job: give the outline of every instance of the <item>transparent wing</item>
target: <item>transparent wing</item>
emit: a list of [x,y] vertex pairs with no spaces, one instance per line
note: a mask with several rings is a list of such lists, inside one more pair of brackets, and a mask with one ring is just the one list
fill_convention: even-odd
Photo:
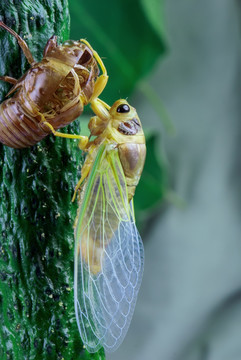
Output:
[[109,153],[105,151],[103,155],[92,171],[89,177],[91,184],[87,184],[84,191],[75,234],[76,239],[75,256],[75,307],[78,326],[81,336],[86,348],[90,352],[94,352],[103,346],[107,352],[112,352],[120,345],[128,329],[132,316],[142,276],[144,255],[142,242],[135,224],[132,208],[128,202],[126,183],[117,150],[111,150]]

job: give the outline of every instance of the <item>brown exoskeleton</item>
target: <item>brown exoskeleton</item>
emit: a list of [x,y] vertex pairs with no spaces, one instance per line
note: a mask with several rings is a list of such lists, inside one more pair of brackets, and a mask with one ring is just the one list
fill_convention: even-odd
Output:
[[[0,104],[0,142],[8,146],[15,148],[22,148],[31,146],[38,142],[51,132],[56,136],[79,139],[82,147],[88,142],[88,138],[84,136],[64,134],[56,131],[58,129],[67,125],[78,117],[82,112],[85,105],[89,103],[96,102],[98,97],[105,87],[108,79],[107,73],[103,63],[99,56],[91,47],[88,42],[84,40],[76,41],[67,41],[61,45],[57,45],[57,37],[53,36],[49,39],[44,49],[43,58],[40,62],[35,62],[31,53],[25,41],[14,31],[0,21],[0,26],[8,31],[16,38],[28,61],[31,66],[29,70],[18,80],[8,76],[1,76],[0,80],[6,81],[14,85],[7,96],[14,93],[14,95]],[[103,72],[99,77],[99,69],[98,64]]]

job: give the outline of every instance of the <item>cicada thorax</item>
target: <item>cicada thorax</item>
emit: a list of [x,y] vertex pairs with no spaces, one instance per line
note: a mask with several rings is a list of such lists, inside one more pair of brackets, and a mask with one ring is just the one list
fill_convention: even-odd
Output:
[[89,127],[91,134],[98,137],[94,141],[96,145],[100,144],[106,139],[111,143],[115,144],[116,148],[118,149],[119,157],[125,177],[128,191],[128,199],[131,200],[134,195],[136,186],[137,186],[144,166],[146,154],[146,149],[145,138],[140,120],[135,109],[128,104],[126,100],[120,99],[113,104],[109,111],[108,117],[101,117],[101,111],[99,112],[100,116],[95,116],[90,120]]
[[51,132],[49,128],[41,125],[46,121],[56,130],[67,125],[79,116],[82,112],[84,107],[88,102],[92,95],[94,87],[99,71],[97,63],[93,56],[92,50],[84,43],[71,41],[67,42],[62,45],[57,45],[56,37],[52,37],[48,42],[45,48],[43,59],[37,63],[33,63],[31,67],[23,77],[19,79],[10,91],[9,95],[15,92],[13,96],[5,101],[0,106],[0,141],[5,145],[16,148],[21,148],[31,146],[39,141]]

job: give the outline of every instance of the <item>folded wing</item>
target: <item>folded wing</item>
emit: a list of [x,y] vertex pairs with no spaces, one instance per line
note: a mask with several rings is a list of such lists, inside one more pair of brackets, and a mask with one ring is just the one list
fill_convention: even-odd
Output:
[[96,352],[100,347],[104,347],[107,352],[112,352],[120,345],[128,329],[132,317],[143,272],[143,263],[144,255],[142,242],[135,224],[133,211],[128,201],[127,191],[125,178],[119,158],[117,149],[107,150],[105,149],[101,156],[96,157],[97,161],[93,166],[83,193],[75,234],[76,239],[75,254],[75,307],[78,326],[84,345],[89,352]]

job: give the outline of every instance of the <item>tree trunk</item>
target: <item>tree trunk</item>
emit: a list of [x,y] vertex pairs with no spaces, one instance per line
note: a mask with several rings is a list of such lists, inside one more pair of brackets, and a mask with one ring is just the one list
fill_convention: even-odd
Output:
[[[0,145],[0,311],[0,359],[21,360],[51,359],[55,360],[104,359],[103,351],[90,355],[83,348],[75,318],[73,298],[73,272],[74,246],[73,225],[76,212],[76,204],[70,203],[74,187],[80,175],[79,168],[81,154],[75,141],[57,138],[51,135],[43,141],[28,149],[17,150]],[[26,40],[35,59],[40,60],[47,40],[54,34],[58,35],[59,43],[67,39],[69,34],[68,0],[37,0],[33,1],[23,0],[2,0],[0,4],[0,19]],[[27,62],[15,39],[4,30],[0,30],[0,75],[8,75],[18,78],[27,70]],[[2,102],[10,85],[0,82],[0,99]],[[80,132],[76,121],[65,130],[71,133]]]

